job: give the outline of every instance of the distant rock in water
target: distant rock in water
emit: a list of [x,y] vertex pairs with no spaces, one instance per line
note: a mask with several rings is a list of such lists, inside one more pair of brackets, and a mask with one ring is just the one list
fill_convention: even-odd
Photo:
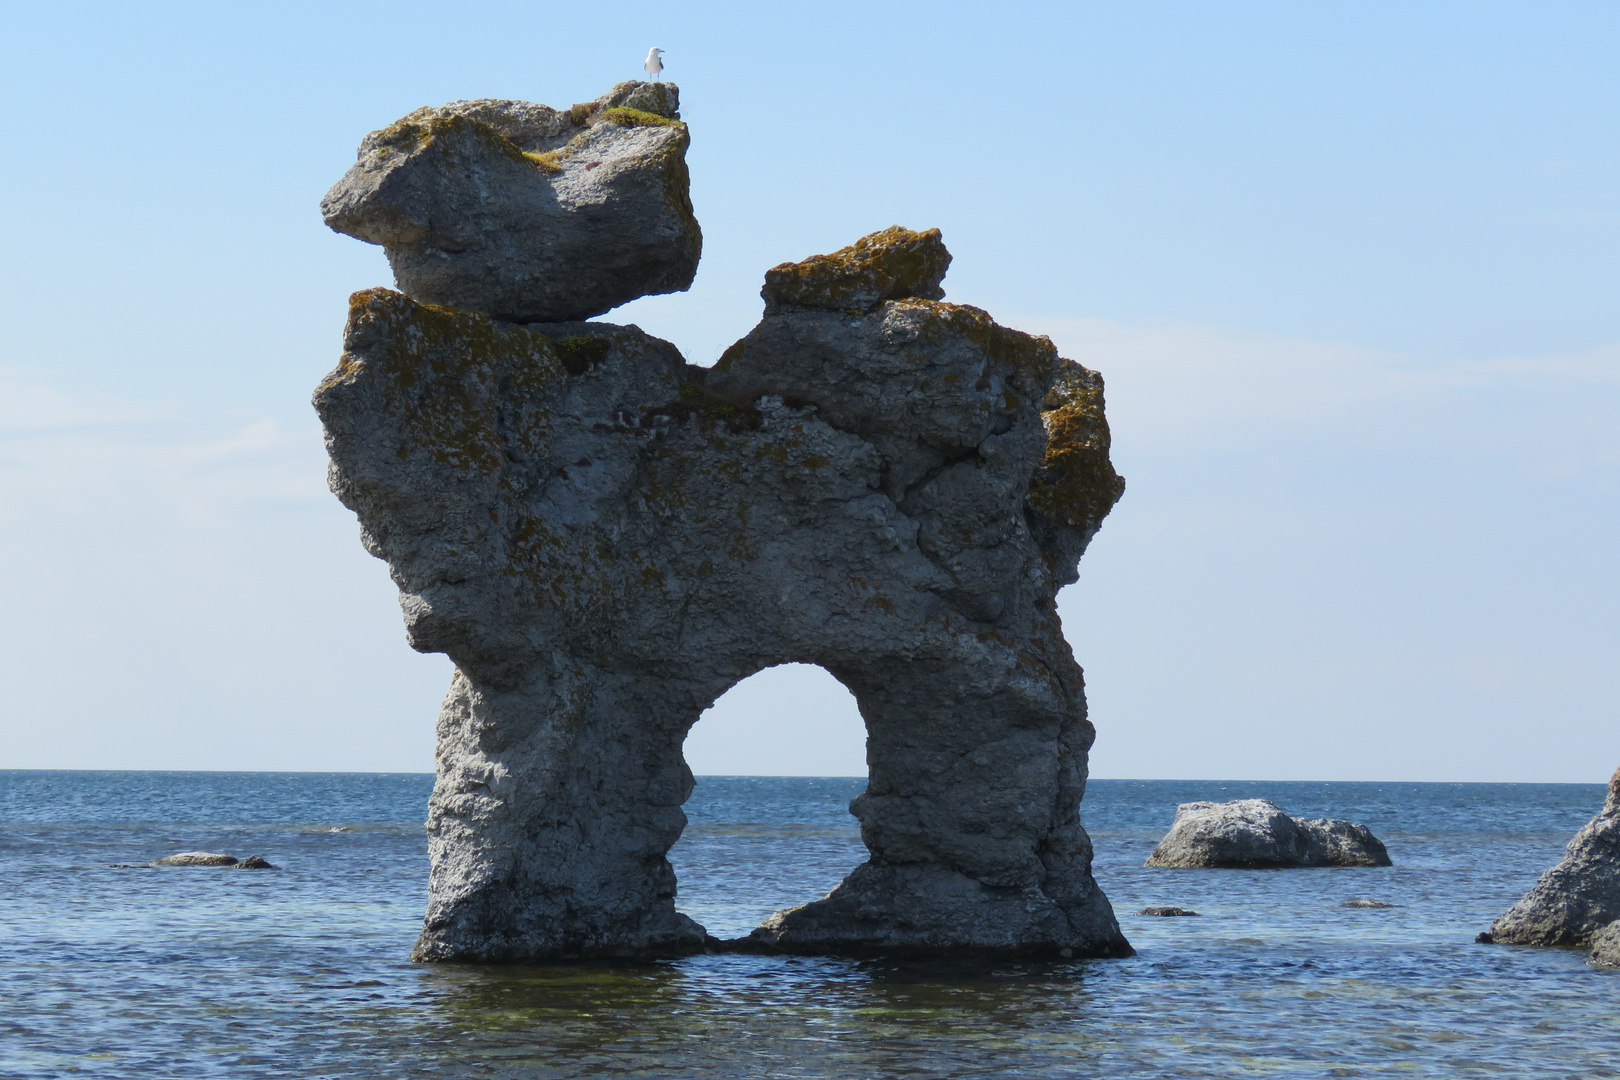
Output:
[[238,860],[231,855],[196,851],[179,853],[154,860],[149,866],[160,867],[174,866],[179,867],[225,867],[238,865]]
[[238,863],[235,868],[240,869],[280,869],[262,857],[257,855],[253,855]]
[[1152,906],[1141,909],[1138,913],[1139,916],[1163,917],[1199,917],[1200,913],[1192,910],[1171,906]]
[[1172,828],[1147,859],[1145,866],[1167,868],[1240,868],[1363,867],[1392,865],[1385,847],[1366,827],[1337,819],[1296,819],[1268,800],[1250,799],[1224,803],[1198,802],[1179,805]]
[[1487,935],[1494,943],[1557,946],[1591,947],[1599,934],[1620,918],[1620,769],[1610,780],[1606,801],[1598,814],[1572,838],[1560,863],[1545,873],[1531,891],[1492,924]]
[[1599,966],[1620,967],[1620,919],[1609,925],[1594,938],[1589,962]]
[[1374,899],[1355,899],[1342,904],[1341,907],[1352,909],[1386,909],[1395,907],[1396,905]]
[[330,228],[384,247],[399,287],[410,298],[518,322],[555,322],[590,318],[644,295],[686,290],[692,282],[701,253],[701,233],[691,205],[685,155],[690,135],[679,119],[676,85],[628,82],[595,101],[561,111],[519,100],[472,100],[418,110],[363,140],[357,162],[323,199],[321,210]]

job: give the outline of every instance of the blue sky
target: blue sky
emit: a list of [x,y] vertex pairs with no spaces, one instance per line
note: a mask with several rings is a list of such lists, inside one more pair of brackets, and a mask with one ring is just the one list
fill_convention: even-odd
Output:
[[[325,230],[315,206],[365,133],[422,104],[503,95],[567,105],[636,75],[648,45],[661,44],[693,130],[693,194],[706,239],[694,290],[617,310],[706,364],[757,320],[762,270],[892,224],[941,227],[955,257],[947,294],[1053,340],[1107,377],[1117,463],[1131,485],[1060,602],[1092,696],[1097,776],[1599,781],[1620,761],[1616,476],[1620,473],[1620,74],[1620,8],[1604,3],[1173,3],[968,6],[833,3],[783,10],[758,5],[332,4],[0,5],[0,88],[9,104],[0,191],[10,209],[0,287],[0,583],[5,593],[0,767],[430,769],[432,722],[449,664],[405,649],[386,569],[359,551],[352,518],[327,493],[309,391],[335,360],[347,292],[390,281],[381,252]],[[860,726],[843,691],[815,670],[776,670],[740,687],[694,730],[688,753],[697,772],[860,772]]]

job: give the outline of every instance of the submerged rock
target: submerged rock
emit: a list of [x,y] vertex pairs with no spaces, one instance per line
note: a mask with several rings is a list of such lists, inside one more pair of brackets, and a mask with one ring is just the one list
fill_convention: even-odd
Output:
[[242,861],[236,865],[236,869],[280,869],[262,857],[257,855],[252,855]]
[[1341,907],[1353,909],[1386,909],[1395,907],[1396,905],[1374,899],[1356,899],[1343,903]]
[[1544,874],[1531,891],[1492,924],[1487,935],[1495,943],[1590,947],[1600,932],[1620,918],[1620,769],[1611,778],[1605,803],[1597,815],[1574,836],[1559,863]]
[[1620,920],[1617,920],[1598,933],[1593,940],[1591,954],[1589,958],[1590,962],[1598,966],[1620,967]]
[[1146,866],[1168,868],[1288,868],[1342,866],[1391,866],[1386,848],[1363,826],[1336,819],[1299,819],[1291,817],[1269,800],[1249,799],[1223,803],[1197,802],[1179,805],[1172,828],[1146,860]]
[[1138,912],[1138,916],[1165,917],[1200,917],[1199,912],[1172,906],[1151,906],[1142,909]]
[[235,857],[229,855],[197,851],[179,853],[154,860],[150,865],[156,867],[176,866],[183,867],[195,866],[212,867],[225,867],[237,865],[238,861]]
[[[715,947],[699,925],[677,911],[668,851],[681,833],[693,778],[680,753],[687,730],[724,691],[764,667],[791,662],[819,663],[854,693],[868,728],[869,784],[852,806],[871,856],[826,898],[772,915],[747,942],[750,950],[810,953],[896,952],[1121,955],[1131,951],[1090,871],[1092,848],[1078,813],[1094,731],[1086,717],[1082,674],[1063,635],[1053,600],[1124,485],[1110,465],[1101,376],[1059,356],[1050,341],[998,326],[983,310],[928,298],[947,257],[937,235],[895,229],[836,255],[834,271],[774,269],[776,281],[815,281],[772,308],[714,371],[688,366],[673,346],[632,327],[586,322],[513,326],[375,289],[353,297],[343,360],[316,392],[338,496],[359,515],[366,549],[389,562],[414,648],[448,653],[457,668],[439,720],[438,777],[428,816],[433,878],[417,959],[484,961],[677,954]],[[815,308],[852,297],[858,314]]]
[[362,141],[358,161],[322,200],[323,217],[332,229],[384,247],[400,288],[415,300],[476,311],[519,322],[577,320],[597,315],[644,295],[680,291],[690,287],[701,251],[701,234],[690,203],[685,153],[690,137],[679,117],[675,84],[624,83],[599,100],[560,111],[528,102],[497,100],[462,101],[416,111]]

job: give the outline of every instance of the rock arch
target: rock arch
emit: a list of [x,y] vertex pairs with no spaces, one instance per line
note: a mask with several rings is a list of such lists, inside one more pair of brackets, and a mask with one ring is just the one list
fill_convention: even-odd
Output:
[[[516,324],[377,288],[353,296],[342,361],[315,393],[332,458],[332,488],[359,516],[367,549],[390,562],[414,648],[448,653],[458,668],[439,719],[438,779],[430,807],[431,889],[416,959],[488,961],[680,954],[718,945],[673,906],[675,878],[665,855],[680,834],[692,778],[680,749],[690,725],[728,687],[772,663],[822,665],[854,693],[869,731],[869,790],[854,805],[870,855],[829,897],[774,915],[738,947],[799,952],[980,951],[1113,956],[1130,951],[1090,870],[1091,846],[1078,818],[1091,740],[1080,672],[1062,635],[1053,599],[1124,485],[1109,465],[1100,376],[1058,356],[1050,341],[997,326],[982,310],[940,301],[948,256],[938,234],[894,227],[839,252],[768,272],[763,320],[710,370],[686,365],[674,347],[631,326],[559,321]],[[332,196],[350,217],[408,221],[422,186],[377,179],[445,141],[488,155],[491,133],[462,124],[373,150],[356,168],[387,213]]]
[[682,751],[695,774],[725,776],[819,777],[851,779],[866,777],[866,729],[852,694],[831,673],[816,665],[784,664],[762,669],[726,689],[689,732]]

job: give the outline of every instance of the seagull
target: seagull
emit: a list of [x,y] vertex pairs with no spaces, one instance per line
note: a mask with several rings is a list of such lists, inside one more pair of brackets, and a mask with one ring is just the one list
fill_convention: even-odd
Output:
[[644,68],[649,75],[653,76],[656,82],[663,68],[661,56],[665,50],[658,47],[652,47],[649,52],[644,62]]

